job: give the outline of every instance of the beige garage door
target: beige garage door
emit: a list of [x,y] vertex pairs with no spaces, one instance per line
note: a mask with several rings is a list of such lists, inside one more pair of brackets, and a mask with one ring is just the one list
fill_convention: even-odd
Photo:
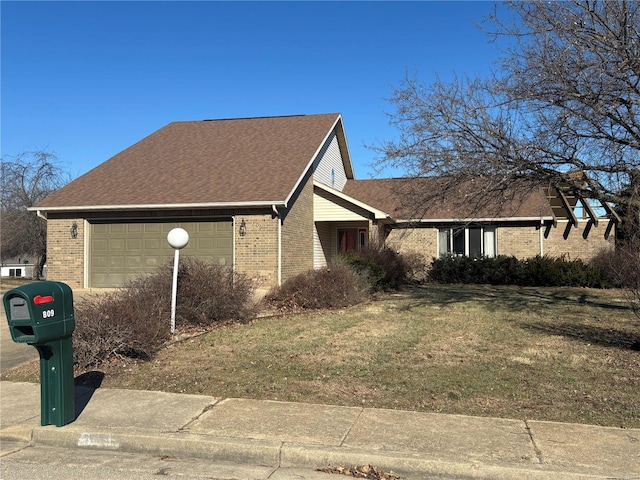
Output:
[[183,228],[189,233],[190,239],[189,244],[181,251],[181,255],[193,256],[223,265],[233,266],[233,224],[230,218],[220,220],[190,223],[186,222],[92,223],[90,231],[89,274],[89,286],[96,288],[122,286],[125,281],[141,274],[153,273],[162,263],[171,262],[174,257],[174,251],[167,242],[167,234],[172,228],[179,227]]

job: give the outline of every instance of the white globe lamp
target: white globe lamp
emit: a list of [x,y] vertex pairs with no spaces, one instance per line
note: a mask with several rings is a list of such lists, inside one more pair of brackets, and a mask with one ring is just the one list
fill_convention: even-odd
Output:
[[175,249],[179,250],[187,246],[189,239],[189,235],[187,231],[181,228],[174,228],[167,234],[167,240],[170,246]]
[[167,234],[167,240],[170,246],[175,249],[173,273],[172,292],[171,315],[171,334],[175,334],[175,320],[177,297],[177,281],[179,258],[179,252],[182,248],[186,247],[189,241],[189,235],[187,231],[181,228],[174,228]]

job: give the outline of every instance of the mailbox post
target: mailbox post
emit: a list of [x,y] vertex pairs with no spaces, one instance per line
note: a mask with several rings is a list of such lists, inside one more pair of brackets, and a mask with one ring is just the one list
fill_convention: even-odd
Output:
[[17,343],[26,343],[33,346],[38,350],[40,359],[41,403],[41,424],[62,426],[75,421],[75,403],[72,334],[75,328],[72,289],[62,282],[45,281],[32,283],[15,288],[6,292],[3,298],[5,311],[13,341]]

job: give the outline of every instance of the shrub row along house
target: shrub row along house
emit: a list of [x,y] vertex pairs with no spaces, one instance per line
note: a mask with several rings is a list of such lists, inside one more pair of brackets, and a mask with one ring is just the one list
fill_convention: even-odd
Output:
[[[60,189],[32,208],[47,220],[48,278],[65,282],[75,288],[120,287],[127,279],[153,270],[173,257],[165,235],[177,225],[187,230],[191,239],[183,253],[231,267],[259,281],[262,286],[274,286],[301,272],[325,266],[339,253],[384,244],[400,251],[422,254],[427,261],[441,254],[531,257],[540,254],[588,259],[603,248],[610,248],[615,238],[614,213],[608,210],[598,216],[590,206],[557,190],[535,186],[517,186],[471,210],[461,187],[448,189],[444,178],[355,180],[341,114],[326,114],[236,119],[172,122]],[[413,191],[435,192],[427,203],[417,201],[411,209]]]

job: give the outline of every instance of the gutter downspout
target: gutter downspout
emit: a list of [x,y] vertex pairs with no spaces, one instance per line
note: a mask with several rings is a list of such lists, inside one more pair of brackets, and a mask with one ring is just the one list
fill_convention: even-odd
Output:
[[41,218],[45,220],[47,220],[47,217],[45,213],[44,215],[40,209],[36,210],[36,213],[39,218]]
[[84,265],[83,270],[84,270],[83,274],[84,288],[89,288],[89,264],[90,258],[89,251],[90,245],[89,241],[90,229],[88,220],[84,218],[83,223],[84,240],[83,251],[83,263]]
[[542,218],[540,221],[539,235],[540,249],[540,257],[544,257],[544,234],[543,229],[544,225],[544,221]]
[[275,204],[272,205],[272,210],[275,217],[278,218],[277,244],[277,285],[281,287],[282,281],[282,235],[281,216],[277,209]]

